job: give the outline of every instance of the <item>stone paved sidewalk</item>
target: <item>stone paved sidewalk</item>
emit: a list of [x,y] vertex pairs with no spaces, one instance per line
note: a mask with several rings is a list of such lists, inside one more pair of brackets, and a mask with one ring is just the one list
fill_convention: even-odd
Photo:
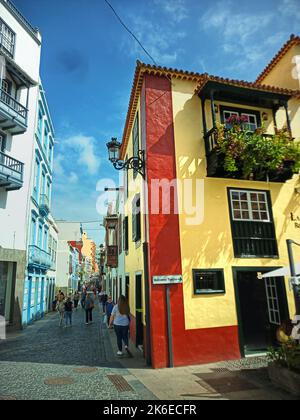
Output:
[[[271,383],[268,376],[267,367],[268,363],[266,357],[252,357],[240,360],[223,362],[213,364],[156,370],[150,369],[145,366],[145,360],[140,351],[131,346],[134,355],[134,359],[122,358],[119,361],[128,371],[134,377],[154,394],[160,400],[186,400],[190,401],[197,400],[296,400],[296,398],[285,392],[274,387]],[[110,335],[111,344],[115,352],[117,351],[116,342],[113,331]]]

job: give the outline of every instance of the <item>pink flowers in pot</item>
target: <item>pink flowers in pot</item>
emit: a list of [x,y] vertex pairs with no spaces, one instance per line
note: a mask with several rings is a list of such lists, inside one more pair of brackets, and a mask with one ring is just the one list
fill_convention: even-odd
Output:
[[244,124],[249,123],[249,117],[244,115],[243,116],[235,115],[231,115],[226,121],[226,123],[231,125],[232,126],[240,126]]

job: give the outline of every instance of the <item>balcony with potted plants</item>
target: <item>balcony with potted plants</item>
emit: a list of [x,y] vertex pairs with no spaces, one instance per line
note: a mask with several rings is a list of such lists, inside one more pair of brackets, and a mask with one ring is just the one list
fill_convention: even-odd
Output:
[[[291,90],[242,81],[225,79],[213,76],[204,75],[195,92],[200,98],[202,106],[202,118],[207,166],[207,177],[242,179],[260,181],[285,182],[300,170],[300,151],[299,144],[293,139],[289,108],[289,101],[300,94],[300,92]],[[277,113],[281,110],[281,118],[280,123],[282,127],[282,116],[286,115],[284,129],[278,129]]]
[[226,178],[244,179],[248,180],[278,182],[284,182],[292,178],[294,174],[299,172],[300,168],[300,145],[296,143],[287,129],[277,130],[274,135],[267,134],[265,128],[261,127],[256,129],[254,132],[247,130],[247,121],[242,117],[237,117],[233,116],[228,119],[225,124],[220,124],[205,135],[206,149],[209,151],[207,155],[207,170],[208,176]]

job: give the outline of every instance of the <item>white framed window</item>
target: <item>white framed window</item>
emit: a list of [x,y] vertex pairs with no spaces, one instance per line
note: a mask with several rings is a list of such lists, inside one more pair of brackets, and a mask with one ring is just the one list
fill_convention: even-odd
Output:
[[0,19],[0,43],[5,50],[10,53],[11,57],[12,56],[14,55],[15,41],[16,34]]
[[275,278],[266,278],[265,281],[266,292],[268,307],[269,320],[271,324],[277,325],[281,326],[281,319],[279,302],[277,288],[276,282]]
[[231,128],[231,124],[230,124],[227,122],[229,118],[234,116],[235,117],[239,117],[239,113],[234,111],[224,110],[223,112],[223,116],[226,126],[226,128]]
[[246,129],[253,132],[256,131],[258,127],[257,116],[253,114],[243,113],[240,115],[247,118],[247,122],[244,125]]
[[2,82],[2,89],[4,92],[9,94],[10,89],[9,82],[7,80],[3,79]]
[[235,221],[242,221],[265,222],[271,222],[270,216],[267,193],[265,192],[257,191],[231,190],[230,195],[232,215],[232,219]]

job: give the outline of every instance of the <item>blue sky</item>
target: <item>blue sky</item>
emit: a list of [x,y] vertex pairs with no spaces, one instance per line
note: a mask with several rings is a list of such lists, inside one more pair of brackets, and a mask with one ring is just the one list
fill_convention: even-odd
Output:
[[[133,39],[125,32],[103,0],[13,0],[16,5],[34,26],[40,27],[43,39],[41,74],[56,132],[55,168],[53,206],[54,217],[70,220],[96,220],[101,219],[96,210],[96,202],[100,192],[96,191],[97,182],[104,178],[118,179],[118,175],[107,161],[106,142],[113,136],[122,137],[136,60],[151,62]],[[200,0],[109,0],[120,15],[139,38],[159,65],[168,66],[253,81],[272,57],[292,33],[300,34],[300,0],[226,0],[222,1]],[[90,230],[88,234],[98,242],[102,240],[102,232]],[[83,226],[90,229],[99,227],[95,224]]]

